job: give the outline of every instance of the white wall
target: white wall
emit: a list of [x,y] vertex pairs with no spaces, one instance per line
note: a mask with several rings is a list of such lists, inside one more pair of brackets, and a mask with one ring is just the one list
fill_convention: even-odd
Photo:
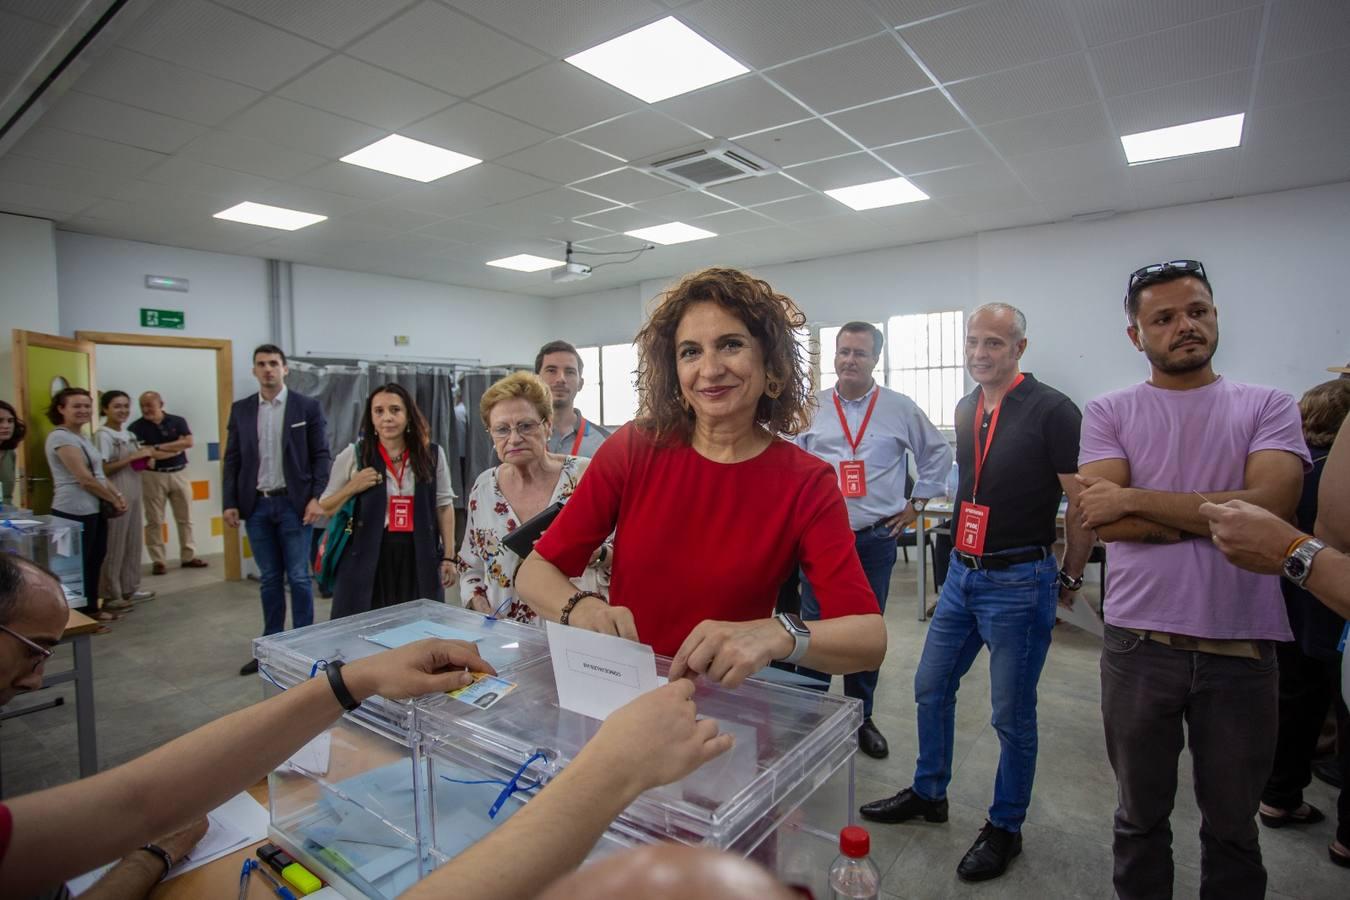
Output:
[[[208,458],[208,443],[220,443],[214,351],[180,348],[100,345],[97,355],[99,389],[121,389],[131,396],[133,422],[140,417],[138,399],[141,392],[153,389],[162,395],[166,411],[186,418],[193,433],[194,447],[187,451],[188,461],[187,476],[191,482],[207,482],[207,497],[192,501],[190,509],[197,555],[223,554],[223,538],[212,534],[212,520],[220,515],[221,464]],[[162,519],[168,524],[167,557],[171,564],[180,558],[179,542],[171,508],[166,502]],[[151,562],[147,551],[142,561]]]
[[[370,274],[297,265],[293,267],[293,287],[296,355],[355,356],[366,358],[472,359],[487,364],[532,363],[539,347],[551,338],[552,302],[541,298]],[[394,346],[394,335],[408,335],[412,341],[406,346]]]
[[[1030,342],[1024,367],[1083,403],[1101,393],[1147,378],[1147,364],[1125,338],[1122,300],[1129,271],[1151,262],[1180,258],[1202,259],[1214,284],[1222,334],[1215,367],[1234,379],[1277,386],[1296,395],[1331,376],[1324,368],[1350,360],[1350,199],[1350,183],[1126,214],[1107,221],[1015,228],[958,239],[754,268],[756,274],[796,300],[814,324],[838,324],[851,319],[876,321],[892,315],[950,309],[971,310],[983,302],[1008,301],[1026,312]],[[668,283],[655,279],[621,290],[566,298],[564,309],[582,311],[568,324],[567,339],[580,345],[616,341],[616,326],[604,320],[602,302],[611,302],[615,318],[636,333],[630,310],[642,307]]]
[[[145,334],[166,337],[201,337],[232,340],[235,397],[257,389],[251,374],[251,348],[270,339],[265,260],[59,231],[56,236],[60,299],[60,329],[67,336],[79,330]],[[140,327],[140,308],[184,310],[186,327],[182,330]],[[146,274],[189,278],[190,290],[186,293],[146,289]]]
[[57,265],[52,223],[46,220],[0,213],[0,323],[4,324],[0,338],[0,398],[15,403],[14,391],[11,328],[55,334],[59,332]]

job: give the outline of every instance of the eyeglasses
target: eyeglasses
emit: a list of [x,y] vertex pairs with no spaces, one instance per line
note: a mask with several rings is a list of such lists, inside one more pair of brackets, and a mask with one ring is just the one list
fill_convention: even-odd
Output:
[[521,438],[529,439],[538,431],[542,423],[538,421],[525,420],[514,425],[500,425],[492,428],[490,432],[495,440],[508,440],[513,432],[519,434]]
[[32,671],[36,672],[49,657],[53,656],[53,650],[42,646],[22,635],[3,625],[0,625],[0,630],[10,635],[28,647],[36,657]]
[[1175,260],[1148,265],[1140,268],[1131,273],[1127,289],[1127,298],[1132,295],[1140,284],[1151,282],[1156,279],[1180,277],[1185,274],[1193,275],[1208,284],[1208,280],[1202,263],[1196,260]]

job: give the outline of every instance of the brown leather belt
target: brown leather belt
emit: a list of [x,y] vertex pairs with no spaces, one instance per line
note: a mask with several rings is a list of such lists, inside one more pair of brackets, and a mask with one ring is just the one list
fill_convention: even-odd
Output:
[[1253,659],[1261,659],[1259,643],[1252,640],[1229,640],[1198,638],[1164,632],[1127,628],[1125,629],[1147,640],[1182,651],[1210,653],[1214,655]]

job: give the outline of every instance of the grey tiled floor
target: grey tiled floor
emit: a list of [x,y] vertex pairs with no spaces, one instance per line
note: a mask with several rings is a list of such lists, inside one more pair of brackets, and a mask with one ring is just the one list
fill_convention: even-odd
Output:
[[[883,871],[885,896],[910,900],[975,896],[1043,900],[1111,897],[1111,823],[1116,787],[1105,753],[1099,707],[1098,644],[1088,635],[1063,626],[1057,632],[1040,686],[1040,755],[1038,777],[1024,834],[1024,852],[1001,880],[979,886],[958,882],[953,869],[983,823],[998,758],[998,741],[989,721],[987,657],[982,656],[963,683],[958,704],[956,770],[950,793],[951,821],[945,825],[871,825],[875,858]],[[211,719],[255,702],[262,696],[259,679],[236,674],[261,623],[256,583],[225,584],[215,569],[146,579],[149,586],[166,591],[94,640],[99,750],[103,767],[117,765]],[[891,642],[880,680],[875,720],[891,742],[891,757],[880,762],[859,755],[857,795],[861,803],[909,786],[917,750],[911,682],[927,627],[915,620],[913,568],[902,563],[896,568],[887,620]],[[72,687],[64,686],[11,703],[11,709],[65,693],[68,705],[0,724],[0,757],[7,797],[74,779],[77,773]],[[1335,828],[1326,822],[1305,830],[1261,831],[1261,841],[1270,875],[1271,896],[1314,900],[1350,897],[1350,872],[1332,867],[1325,854]],[[1173,816],[1178,897],[1196,897],[1199,881],[1199,815],[1192,796],[1189,757],[1183,754],[1176,811]],[[1307,799],[1325,811],[1335,810],[1332,791],[1315,780]],[[69,649],[62,649],[53,668],[67,666]],[[317,619],[327,619],[328,602],[318,600]]]

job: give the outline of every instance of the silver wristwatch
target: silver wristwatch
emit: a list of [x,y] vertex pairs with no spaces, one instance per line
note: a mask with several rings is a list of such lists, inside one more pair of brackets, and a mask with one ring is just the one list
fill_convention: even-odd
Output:
[[929,501],[927,498],[911,498],[909,502],[916,513],[922,513],[925,509]]
[[791,613],[779,613],[774,617],[785,629],[794,642],[794,647],[790,654],[779,661],[786,663],[794,664],[800,661],[806,654],[810,644],[810,632],[799,616]]
[[1315,538],[1309,538],[1301,543],[1284,561],[1282,567],[1283,576],[1296,586],[1303,587],[1311,572],[1313,557],[1326,546],[1323,542]]

